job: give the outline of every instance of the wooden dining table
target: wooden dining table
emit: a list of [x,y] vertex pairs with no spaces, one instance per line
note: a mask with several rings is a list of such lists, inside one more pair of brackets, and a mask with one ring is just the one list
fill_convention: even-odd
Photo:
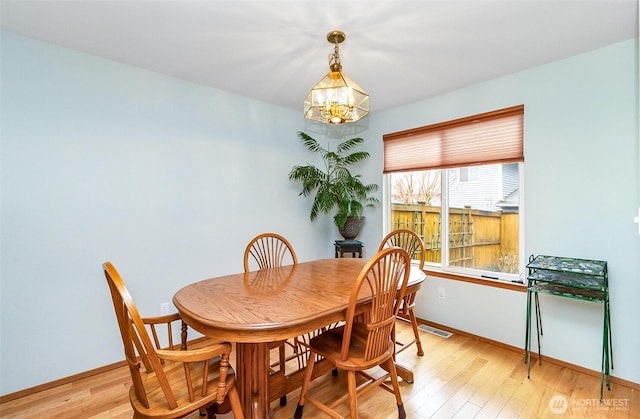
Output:
[[[246,417],[263,418],[271,416],[270,402],[301,386],[304,373],[303,369],[294,374],[285,376],[270,373],[269,343],[300,336],[345,319],[351,288],[368,260],[357,258],[338,258],[311,261],[288,266],[235,274],[202,280],[185,286],[174,295],[173,302],[185,322],[191,327],[206,336],[219,340],[234,342],[236,346],[236,377],[238,389]],[[426,276],[418,267],[412,267],[407,292],[417,292]],[[409,383],[413,381],[412,371],[398,365],[398,374]],[[370,299],[363,287],[362,302],[363,312]],[[327,373],[329,369],[319,369],[318,374]]]

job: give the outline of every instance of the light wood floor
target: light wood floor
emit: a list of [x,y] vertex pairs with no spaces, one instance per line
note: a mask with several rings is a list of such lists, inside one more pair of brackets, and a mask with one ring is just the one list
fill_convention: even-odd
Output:
[[[604,404],[599,403],[599,378],[546,362],[533,366],[530,380],[521,354],[466,336],[454,335],[446,339],[427,333],[421,333],[425,356],[417,357],[414,346],[400,354],[398,361],[412,368],[416,377],[414,384],[400,383],[408,418],[430,418],[640,418],[640,391],[613,382],[612,391],[605,390]],[[92,418],[99,419],[132,418],[132,411],[128,403],[129,371],[123,367],[114,370],[4,403],[0,407],[0,417],[4,418],[73,419]],[[397,418],[397,412],[393,396],[379,388],[358,398],[360,419]],[[346,391],[345,374],[333,377],[329,374],[312,382],[311,392],[319,398],[329,398]],[[292,418],[300,390],[290,394],[288,406],[280,407],[277,401],[272,404],[274,419]],[[312,405],[306,404],[304,418],[323,417]],[[408,328],[403,325],[399,334],[408,333]],[[228,419],[231,415],[218,415],[219,419]],[[346,404],[341,414],[348,415]],[[199,418],[197,414],[192,414],[189,419]],[[558,414],[551,410],[556,406]]]

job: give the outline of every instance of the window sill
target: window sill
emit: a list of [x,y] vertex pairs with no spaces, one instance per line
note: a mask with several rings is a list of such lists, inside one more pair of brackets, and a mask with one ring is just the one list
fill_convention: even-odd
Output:
[[429,268],[422,269],[428,276],[432,276],[465,282],[487,286],[511,290],[521,292],[527,292],[526,284],[491,279],[472,276],[458,274],[436,270]]

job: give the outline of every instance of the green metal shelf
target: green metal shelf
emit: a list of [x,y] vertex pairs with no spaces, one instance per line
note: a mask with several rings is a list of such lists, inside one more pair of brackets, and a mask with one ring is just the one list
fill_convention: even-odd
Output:
[[526,357],[525,361],[528,365],[528,375],[530,379],[531,359],[531,322],[532,296],[535,301],[535,309],[538,350],[538,358],[541,366],[541,358],[540,339],[542,335],[542,320],[538,294],[545,294],[599,303],[603,304],[603,331],[600,400],[603,401],[604,385],[605,381],[609,390],[611,389],[610,378],[610,371],[613,367],[613,356],[610,321],[607,262],[603,261],[541,255],[535,256],[531,255],[528,264],[527,306],[525,346]]

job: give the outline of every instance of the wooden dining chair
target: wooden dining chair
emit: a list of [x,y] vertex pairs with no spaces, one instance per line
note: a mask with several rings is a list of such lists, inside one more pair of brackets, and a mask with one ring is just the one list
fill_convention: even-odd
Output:
[[[253,238],[246,246],[243,259],[245,272],[249,272],[253,270],[259,270],[289,265],[295,265],[298,263],[296,254],[292,246],[288,240],[279,234],[273,233],[263,233]],[[295,351],[296,345],[294,341],[285,340],[271,343],[270,349],[278,348],[278,361],[270,365],[271,368],[275,368],[284,375],[286,375],[286,364],[288,360],[286,347],[290,347]],[[281,397],[280,402],[281,406],[285,406],[287,402],[286,395]]]
[[[417,258],[419,261],[419,268],[422,270],[424,266],[425,246],[423,241],[418,234],[410,230],[400,229],[391,232],[384,237],[379,246],[379,250],[389,247],[399,247],[407,251],[412,259]],[[413,341],[404,343],[396,341],[397,346],[396,350],[396,354],[400,353],[415,343],[417,347],[417,356],[423,356],[424,354],[419,333],[417,320],[414,311],[415,306],[416,292],[405,294],[398,317],[400,319],[410,321],[414,335]]]
[[[148,318],[141,317],[120,275],[110,262],[105,262],[102,266],[109,286],[124,347],[125,356],[132,380],[129,396],[135,418],[179,418],[196,411],[206,412],[209,418],[214,418],[217,410],[221,413],[232,411],[235,418],[243,418],[243,411],[235,384],[235,372],[229,364],[231,344],[226,342],[215,343],[208,346],[195,349],[187,349],[187,326],[177,314]],[[177,349],[173,343],[173,323],[180,323],[181,337],[181,345]],[[168,346],[163,350],[156,325],[166,327]],[[149,335],[149,329],[153,337],[153,343]]]
[[[344,325],[324,332],[311,339],[309,343],[311,352],[308,363],[298,405],[293,418],[301,419],[305,402],[309,401],[323,412],[335,418],[342,418],[334,408],[348,399],[350,408],[350,418],[358,418],[357,395],[379,386],[395,395],[399,418],[404,419],[406,415],[402,401],[394,359],[395,346],[392,335],[396,317],[406,290],[410,268],[410,258],[405,250],[398,248],[388,248],[380,251],[367,263],[352,286]],[[347,370],[347,379],[348,393],[327,405],[308,395],[313,369],[318,357],[323,358],[339,369]],[[359,304],[366,295],[371,296],[371,303],[364,313],[358,313]],[[374,377],[365,371],[376,367],[382,367],[383,374]],[[363,376],[366,381],[356,387],[356,374]],[[390,379],[391,386],[386,382]]]
[[245,248],[244,257],[244,272],[283,266],[286,265],[295,265],[298,263],[296,254],[292,246],[287,239],[280,235],[275,233],[263,233],[253,238]]

